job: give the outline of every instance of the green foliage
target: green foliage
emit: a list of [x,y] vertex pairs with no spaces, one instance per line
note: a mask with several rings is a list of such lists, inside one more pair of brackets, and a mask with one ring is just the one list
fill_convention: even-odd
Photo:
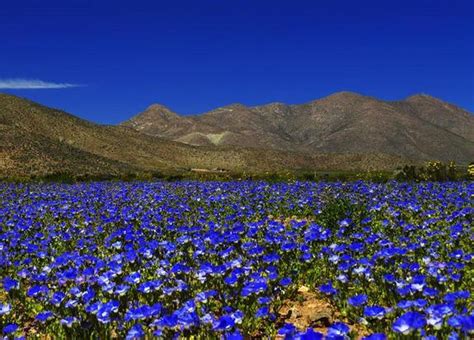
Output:
[[279,183],[299,181],[316,182],[345,182],[361,180],[378,183],[385,183],[391,180],[404,181],[454,181],[470,179],[474,179],[474,162],[467,167],[458,167],[454,162],[444,163],[439,161],[427,162],[424,166],[406,165],[394,172],[372,170],[364,172],[346,171],[315,171],[305,170],[281,172],[271,172],[253,173],[222,171],[195,172],[188,169],[169,170],[165,172],[155,171],[143,171],[115,173],[91,174],[74,174],[70,171],[56,172],[27,177],[10,177],[0,178],[0,182],[14,182],[18,183],[31,182],[49,182],[68,183],[102,181],[120,181],[125,182],[162,180],[171,182],[185,180],[210,181],[261,180],[271,183]]
[[366,206],[360,202],[356,204],[347,198],[336,198],[329,194],[329,199],[325,202],[323,211],[315,217],[316,221],[321,224],[334,231],[337,231],[340,227],[339,222],[346,219],[350,220],[354,223],[353,230],[362,219],[368,215]]
[[393,175],[391,173],[384,171],[366,171],[368,172],[361,173],[357,175],[357,179],[367,181],[380,183],[384,183],[392,179],[393,179]]
[[468,167],[467,172],[467,174],[469,178],[470,179],[474,180],[474,162],[471,162]]
[[402,181],[453,181],[465,179],[467,176],[461,172],[456,163],[452,161],[447,163],[444,163],[440,161],[429,161],[424,166],[418,167],[411,165],[407,165],[395,174],[395,179]]

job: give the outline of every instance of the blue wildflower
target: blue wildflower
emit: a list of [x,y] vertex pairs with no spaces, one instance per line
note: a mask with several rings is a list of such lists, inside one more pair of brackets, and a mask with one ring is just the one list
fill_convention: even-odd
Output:
[[426,324],[426,319],[424,315],[418,312],[412,311],[404,314],[397,319],[395,321],[392,326],[393,330],[399,333],[408,334],[415,330],[423,328]]
[[297,331],[296,327],[292,324],[288,323],[284,323],[286,324],[281,328],[279,329],[278,334],[280,335],[284,335],[286,340],[287,338],[289,339],[293,337],[297,332]]
[[269,315],[269,308],[268,306],[264,306],[260,308],[259,308],[255,314],[256,319],[257,318],[261,318],[265,317]]
[[0,305],[0,316],[2,315],[6,315],[10,313],[11,311],[11,305],[7,303],[3,304],[2,302]]
[[364,308],[364,315],[369,318],[373,318],[382,319],[385,315],[387,311],[384,307],[378,306],[368,306]]
[[3,280],[3,288],[8,292],[13,289],[18,289],[19,287],[19,283],[18,281],[13,279],[10,277],[5,277]]
[[244,338],[241,333],[237,330],[233,331],[235,332],[229,333],[224,334],[224,339],[227,340],[244,340]]
[[368,299],[366,294],[360,294],[360,295],[356,295],[349,298],[348,301],[349,304],[355,307],[359,307],[364,305],[366,304]]
[[231,329],[235,326],[235,322],[233,317],[229,315],[222,315],[217,321],[213,328],[214,330],[221,331],[227,331]]
[[321,285],[319,288],[319,290],[323,293],[327,295],[333,295],[337,293],[337,289],[334,288],[331,281],[329,283]]
[[320,340],[324,339],[324,335],[322,333],[316,332],[311,328],[309,328],[304,332],[298,333],[295,338],[298,340]]
[[132,284],[138,284],[140,281],[141,277],[140,273],[136,272],[134,272],[126,276],[124,280],[129,283]]
[[37,314],[36,319],[41,322],[43,323],[50,319],[54,316],[53,312],[49,311],[44,311]]
[[337,337],[346,336],[350,331],[350,329],[345,323],[341,322],[337,322],[333,324],[328,328],[327,337]]
[[386,340],[387,338],[387,336],[385,334],[381,333],[375,333],[373,334],[372,334],[362,338],[362,340]]
[[126,338],[127,340],[138,339],[143,338],[145,335],[145,333],[141,324],[136,324],[131,327],[126,336]]
[[266,290],[267,288],[267,284],[264,282],[251,282],[249,283],[243,287],[241,295],[244,297],[248,296],[252,294],[257,294]]
[[78,322],[78,319],[75,317],[70,316],[62,319],[60,321],[61,324],[66,326],[66,327],[70,328],[74,325],[73,324]]
[[3,329],[3,333],[6,334],[10,334],[16,332],[18,329],[19,328],[17,324],[7,324]]

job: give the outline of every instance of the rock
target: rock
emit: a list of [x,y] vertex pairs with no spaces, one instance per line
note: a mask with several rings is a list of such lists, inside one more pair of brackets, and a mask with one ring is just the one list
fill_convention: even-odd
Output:
[[293,308],[290,310],[291,314],[290,316],[291,316],[297,319],[300,318],[301,318],[302,315],[301,314],[297,308]]
[[330,326],[333,322],[331,313],[328,311],[315,310],[315,311],[308,315],[307,318],[308,325],[312,327],[326,327]]
[[278,312],[278,313],[282,318],[283,316],[286,320],[286,318],[290,318],[292,315],[292,309],[285,307],[281,308]]
[[309,288],[305,286],[301,286],[298,290],[299,293],[305,293],[309,292]]

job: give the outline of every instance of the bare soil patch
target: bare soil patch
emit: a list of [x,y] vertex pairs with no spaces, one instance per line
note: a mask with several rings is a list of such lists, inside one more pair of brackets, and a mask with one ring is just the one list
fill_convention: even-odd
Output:
[[[360,338],[369,334],[368,330],[362,325],[358,324],[354,324],[350,322],[342,316],[335,306],[331,305],[329,301],[310,291],[309,287],[303,286],[298,289],[296,296],[290,300],[285,300],[283,306],[278,312],[281,323],[293,323],[301,332],[309,328],[313,328],[318,333],[326,334],[329,327],[336,322],[344,322],[350,327],[351,331]],[[277,339],[283,339],[283,337],[277,337]]]

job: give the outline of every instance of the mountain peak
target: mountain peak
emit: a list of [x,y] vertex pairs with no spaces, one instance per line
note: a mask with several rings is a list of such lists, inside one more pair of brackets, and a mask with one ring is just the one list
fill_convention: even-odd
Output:
[[363,95],[355,92],[349,91],[341,91],[332,94],[324,98],[359,98],[366,97]]
[[172,111],[164,105],[160,104],[153,104],[149,106],[144,111],[136,115],[127,121],[124,122],[120,125],[130,126],[139,130],[143,130],[147,127],[157,125],[155,124],[166,126],[171,122],[179,121],[181,117],[176,113]]
[[276,109],[288,106],[288,105],[282,102],[270,102],[270,103],[262,105],[253,106],[252,108],[256,109],[263,108],[276,108]]
[[160,121],[163,120],[167,121],[176,119],[180,118],[178,114],[172,111],[167,107],[161,104],[152,104],[144,111],[138,115],[134,117],[135,119],[156,120]]
[[432,96],[428,94],[423,93],[420,93],[409,96],[404,100],[408,101],[414,101],[425,100],[441,102],[439,99]]
[[151,105],[147,107],[148,108],[144,111],[160,112],[165,113],[170,113],[174,115],[178,115],[176,113],[171,110],[166,106],[158,103],[155,103]]
[[340,103],[340,104],[345,103],[351,103],[356,101],[360,101],[360,100],[372,98],[355,92],[347,91],[340,91],[322,98],[314,100],[310,103],[315,103],[323,101],[327,102]]
[[217,108],[210,111],[202,114],[202,116],[214,116],[219,115],[223,113],[231,113],[235,111],[247,110],[249,108],[248,107],[240,103],[231,103],[233,104],[226,105],[222,107]]
[[232,103],[228,105],[224,105],[226,106],[219,108],[222,109],[236,109],[247,108],[244,104],[238,103]]

